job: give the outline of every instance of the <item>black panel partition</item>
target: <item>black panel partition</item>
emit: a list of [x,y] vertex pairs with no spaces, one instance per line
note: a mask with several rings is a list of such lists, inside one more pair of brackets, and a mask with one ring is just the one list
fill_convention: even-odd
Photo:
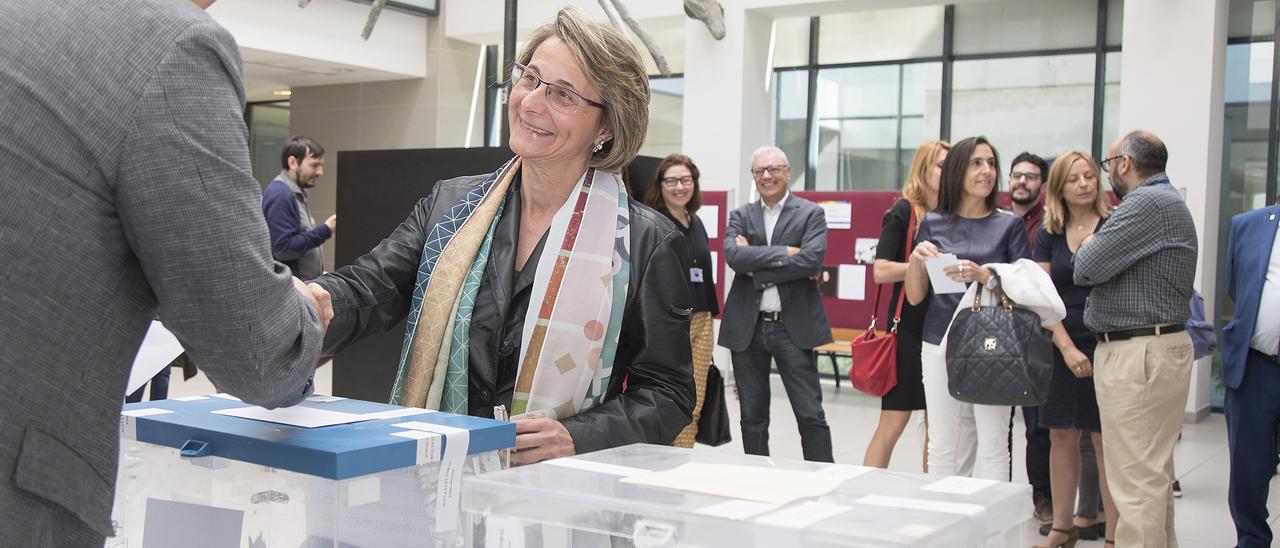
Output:
[[[335,237],[335,268],[350,265],[389,235],[409,214],[418,200],[429,195],[435,182],[460,176],[493,172],[512,156],[507,148],[456,148],[338,152],[337,211],[341,221]],[[371,336],[348,347],[334,357],[333,395],[372,401],[386,401],[389,397],[398,363],[404,328],[404,321],[389,330]],[[655,158],[640,157],[634,161],[628,173],[633,192],[644,192],[659,161]]]

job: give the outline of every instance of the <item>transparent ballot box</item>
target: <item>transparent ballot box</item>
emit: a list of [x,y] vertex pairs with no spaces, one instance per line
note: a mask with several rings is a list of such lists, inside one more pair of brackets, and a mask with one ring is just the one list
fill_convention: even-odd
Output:
[[480,524],[469,530],[471,545],[491,548],[528,547],[729,547],[733,548],[828,547],[892,548],[897,547],[1025,547],[1038,542],[1029,485],[965,478],[907,474],[857,466],[796,461],[648,445],[633,445],[465,478],[463,482],[462,508]]
[[147,548],[181,546],[205,546],[254,548],[445,547],[464,546],[468,526],[459,510],[462,476],[501,469],[499,453],[515,444],[514,423],[326,396],[313,396],[298,406],[267,411],[222,394],[126,405],[121,420],[121,449],[113,517],[115,535],[107,539],[106,547]]

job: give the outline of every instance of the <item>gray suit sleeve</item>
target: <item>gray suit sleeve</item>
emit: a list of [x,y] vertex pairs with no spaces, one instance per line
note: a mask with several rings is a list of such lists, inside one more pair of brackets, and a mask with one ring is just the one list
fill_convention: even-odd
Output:
[[302,399],[318,358],[323,335],[313,306],[293,288],[288,268],[272,260],[267,228],[258,204],[259,187],[251,172],[243,110],[244,103],[238,48],[227,31],[211,21],[195,24],[182,33],[153,74],[138,102],[120,150],[114,197],[123,231],[158,301],[160,319],[174,333],[194,361],[219,388],[253,404],[269,407],[293,405]]
[[776,245],[755,245],[739,246],[736,241],[736,237],[740,234],[750,238],[746,231],[746,208],[738,208],[731,212],[728,221],[723,242],[726,264],[736,272],[742,273],[755,272],[763,269],[780,267],[784,264],[787,257],[786,246]]
[[776,284],[806,279],[820,272],[827,248],[827,228],[824,211],[820,207],[814,206],[805,213],[804,233],[801,241],[800,250],[797,254],[785,257],[783,266],[757,271],[753,277],[753,285],[757,290]]

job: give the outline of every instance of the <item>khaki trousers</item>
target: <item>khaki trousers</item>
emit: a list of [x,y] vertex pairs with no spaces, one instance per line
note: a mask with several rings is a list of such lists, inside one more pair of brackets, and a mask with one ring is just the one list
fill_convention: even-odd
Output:
[[713,344],[713,319],[709,311],[698,311],[693,314],[690,323],[690,335],[695,386],[696,400],[691,423],[684,428],[672,444],[678,447],[692,448],[697,434],[697,427],[705,397],[706,383],[712,358]]
[[1095,355],[1095,385],[1100,413],[1107,480],[1119,514],[1115,538],[1117,548],[1176,548],[1173,499],[1171,488],[1173,477],[1173,447],[1180,431],[1189,386],[1193,349],[1189,335],[1185,331],[1164,335],[1140,337],[1122,341],[1099,342]]

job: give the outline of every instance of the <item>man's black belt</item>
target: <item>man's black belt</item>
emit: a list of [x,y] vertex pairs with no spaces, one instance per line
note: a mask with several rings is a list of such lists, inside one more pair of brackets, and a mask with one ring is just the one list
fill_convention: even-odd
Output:
[[1266,354],[1262,352],[1252,348],[1248,350],[1252,354],[1264,360],[1279,364],[1280,364],[1280,354],[1272,355]]
[[773,322],[780,321],[780,311],[760,311],[760,318],[764,321],[769,321]]
[[1185,330],[1185,325],[1178,324],[1161,326],[1143,327],[1117,330],[1095,334],[1098,342],[1113,342],[1131,339],[1136,337],[1151,336],[1181,332]]

